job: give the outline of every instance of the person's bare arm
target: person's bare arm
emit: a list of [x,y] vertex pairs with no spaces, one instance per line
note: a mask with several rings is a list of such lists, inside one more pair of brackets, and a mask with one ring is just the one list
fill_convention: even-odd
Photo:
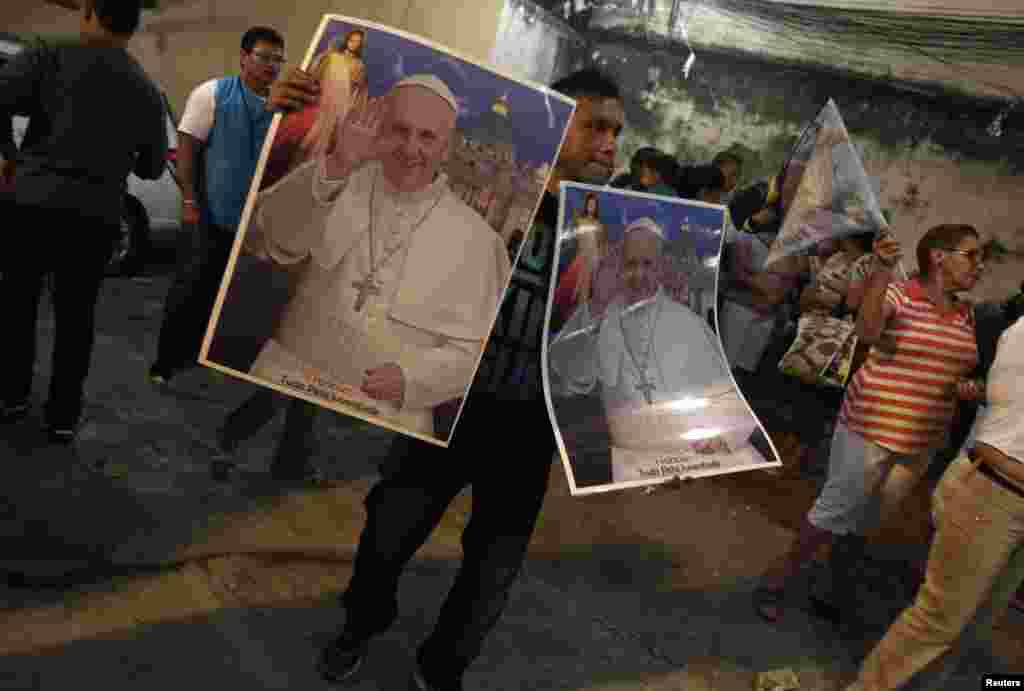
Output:
[[178,156],[179,182],[182,187],[182,219],[184,225],[198,225],[200,220],[199,195],[201,191],[196,189],[196,170],[206,141],[215,124],[217,81],[211,80],[193,90],[187,101],[185,109],[178,127]]
[[875,242],[874,252],[875,256],[875,265],[867,280],[857,319],[857,333],[860,340],[867,345],[877,344],[888,320],[892,314],[894,307],[886,298],[887,289],[892,279],[893,271],[902,254],[899,242],[891,236],[884,236]]
[[851,314],[856,315],[862,304],[865,291],[868,272],[873,261],[872,257],[866,257],[867,261],[859,260],[855,263],[852,272],[851,278],[847,287],[846,294],[844,299],[847,311]]
[[785,298],[788,291],[786,284],[777,277],[767,273],[762,272],[755,273],[750,277],[749,282],[755,297],[769,305],[775,305],[781,303]]
[[804,288],[799,298],[798,308],[801,314],[807,312],[823,308],[831,308],[820,300],[818,290],[815,285],[811,284]]
[[195,182],[195,177],[196,164],[204,146],[203,142],[184,132],[178,132],[177,174],[182,190],[182,198],[185,211],[183,215],[185,222],[193,224],[197,223],[199,210]]
[[807,273],[810,269],[810,262],[808,256],[790,255],[777,259],[767,270],[768,272],[785,276],[793,276]]

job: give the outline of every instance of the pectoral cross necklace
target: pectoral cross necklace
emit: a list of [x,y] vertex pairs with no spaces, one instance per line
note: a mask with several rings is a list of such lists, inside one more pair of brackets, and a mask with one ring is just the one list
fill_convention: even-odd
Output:
[[653,405],[653,393],[657,387],[647,376],[650,359],[652,353],[657,324],[661,309],[661,302],[657,301],[658,307],[650,323],[646,350],[642,362],[637,358],[630,344],[628,336],[623,319],[623,311],[619,315],[619,324],[623,337],[623,341],[637,374],[635,383],[636,389],[642,393],[647,404]]
[[375,259],[375,201],[377,184],[380,173],[379,168],[375,173],[371,188],[369,210],[369,231],[368,235],[369,243],[370,267],[369,271],[361,280],[352,282],[352,287],[357,290],[357,296],[353,308],[355,312],[361,312],[370,296],[378,297],[381,293],[382,285],[377,281],[376,276],[379,270],[384,267],[413,236],[418,228],[423,224],[439,204],[444,194],[443,187],[432,204],[424,214],[413,226],[405,239],[388,248],[378,264]]

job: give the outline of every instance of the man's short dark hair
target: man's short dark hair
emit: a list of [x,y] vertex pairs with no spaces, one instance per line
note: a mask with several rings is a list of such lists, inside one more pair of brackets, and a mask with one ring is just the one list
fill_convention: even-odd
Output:
[[666,153],[660,153],[650,164],[653,169],[659,176],[663,183],[675,188],[678,180],[681,174],[682,168],[674,156]]
[[714,158],[711,165],[718,167],[730,162],[735,164],[738,170],[743,167],[743,159],[736,151],[727,150],[718,153]]
[[641,147],[632,155],[630,166],[632,171],[638,173],[641,166],[650,166],[654,167],[659,158],[663,156],[663,152],[656,148],[652,147]]
[[141,21],[142,0],[86,0],[85,7],[95,13],[101,25],[111,33],[124,36],[131,36],[137,31]]
[[960,242],[969,237],[979,238],[979,233],[973,226],[965,224],[942,224],[930,228],[919,241],[916,250],[916,255],[918,262],[918,269],[921,277],[927,278],[933,268],[930,254],[932,250],[949,250],[956,249]]
[[553,83],[550,88],[556,92],[573,99],[586,98],[601,100],[613,99],[618,100],[623,99],[618,85],[611,77],[599,70],[592,68],[587,68],[573,73]]
[[268,43],[283,48],[285,44],[283,38],[280,33],[271,28],[259,26],[248,29],[243,36],[241,42],[241,49],[245,52],[251,52],[258,42]]
[[747,187],[740,189],[735,195],[729,205],[730,214],[734,223],[737,228],[742,228],[751,217],[763,209],[766,205],[769,183],[765,181],[759,181]]
[[696,199],[702,190],[719,190],[725,187],[725,177],[716,165],[701,165],[688,167],[681,170],[677,188],[681,197],[688,199]]

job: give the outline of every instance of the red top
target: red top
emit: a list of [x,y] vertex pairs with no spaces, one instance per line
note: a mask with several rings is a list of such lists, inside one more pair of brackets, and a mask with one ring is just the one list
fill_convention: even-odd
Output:
[[320,110],[319,104],[313,104],[300,111],[288,114],[284,116],[278,126],[264,170],[260,185],[261,190],[269,187],[289,173],[295,156],[299,151],[302,140],[310,130],[315,122]]
[[553,298],[553,312],[565,315],[571,315],[577,305],[575,293],[584,264],[583,255],[577,255],[562,274],[558,281]]
[[952,422],[956,406],[955,385],[975,368],[978,358],[973,316],[969,305],[962,303],[950,313],[941,313],[917,279],[889,284],[885,296],[891,314],[882,332],[882,341],[887,347],[872,347],[865,363],[851,379],[839,417],[849,429],[885,448],[899,454],[920,454],[940,446]]

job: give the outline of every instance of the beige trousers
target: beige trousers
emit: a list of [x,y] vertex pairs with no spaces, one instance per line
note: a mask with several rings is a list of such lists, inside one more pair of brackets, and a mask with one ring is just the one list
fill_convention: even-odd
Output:
[[945,680],[954,672],[959,653],[967,648],[990,640],[995,623],[1007,610],[1009,602],[1024,579],[1024,498],[997,484],[977,470],[966,458],[961,456],[950,465],[939,484],[933,499],[933,514],[936,530],[928,560],[926,578],[913,604],[901,614],[864,662],[857,682],[847,691],[878,691],[898,689],[923,669],[936,662],[935,679],[930,688],[943,689]]

